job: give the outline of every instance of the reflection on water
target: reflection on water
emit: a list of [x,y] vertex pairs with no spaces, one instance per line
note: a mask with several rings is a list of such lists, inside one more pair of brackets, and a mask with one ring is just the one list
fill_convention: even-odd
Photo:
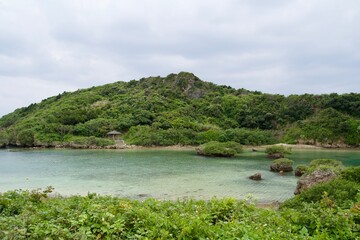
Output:
[[[44,188],[50,185],[59,193],[65,195],[79,194],[84,195],[89,192],[134,198],[141,198],[152,197],[160,199],[172,199],[185,198],[208,199],[215,197],[233,197],[241,199],[250,194],[260,201],[282,201],[292,196],[297,180],[291,172],[283,176],[270,172],[269,168],[271,161],[266,158],[264,153],[247,151],[239,157],[231,159],[221,158],[209,158],[197,156],[191,151],[159,150],[50,150],[15,151],[0,150],[0,192],[16,189],[25,189]],[[313,159],[322,158],[335,158],[343,161],[345,165],[360,165],[360,151],[318,150],[294,151],[290,158],[294,161],[294,165],[305,164]],[[256,172],[260,172],[265,180],[257,182],[247,178]]]

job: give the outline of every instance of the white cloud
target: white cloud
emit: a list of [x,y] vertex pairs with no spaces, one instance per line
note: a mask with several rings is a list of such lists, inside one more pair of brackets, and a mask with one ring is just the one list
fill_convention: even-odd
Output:
[[35,78],[11,77],[0,77],[0,81],[2,85],[0,89],[0,115],[3,114],[3,115],[11,112],[18,108],[27,106],[32,103],[36,103],[51,96],[56,95],[65,91],[73,91],[77,90],[77,86],[73,86],[69,84],[55,83],[53,82]]

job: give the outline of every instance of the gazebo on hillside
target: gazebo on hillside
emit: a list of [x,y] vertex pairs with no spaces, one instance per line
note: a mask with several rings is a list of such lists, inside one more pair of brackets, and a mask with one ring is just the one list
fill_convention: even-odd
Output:
[[121,133],[117,131],[113,130],[115,131],[112,131],[107,133],[107,137],[113,139],[114,141],[116,140],[120,140]]

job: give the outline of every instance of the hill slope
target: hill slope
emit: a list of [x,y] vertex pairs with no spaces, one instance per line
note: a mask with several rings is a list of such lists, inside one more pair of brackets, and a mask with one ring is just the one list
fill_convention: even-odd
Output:
[[105,145],[114,144],[109,140],[104,138],[109,131],[116,130],[125,133],[124,138],[129,144],[147,145],[199,144],[213,140],[222,141],[235,141],[245,144],[265,144],[285,140],[292,142],[305,141],[309,143],[326,144],[345,144],[359,147],[360,139],[360,94],[353,93],[340,95],[336,94],[324,95],[291,95],[287,97],[280,95],[267,94],[217,85],[201,80],[191,73],[182,72],[178,74],[171,74],[166,77],[151,77],[129,82],[119,82],[77,91],[72,93],[64,93],[44,100],[40,103],[16,110],[0,119],[0,145],[45,146],[65,145],[72,143],[87,145]]

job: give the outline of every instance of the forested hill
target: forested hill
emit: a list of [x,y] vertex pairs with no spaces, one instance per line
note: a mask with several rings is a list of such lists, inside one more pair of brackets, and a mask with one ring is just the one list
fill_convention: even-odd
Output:
[[107,132],[114,130],[120,131],[127,143],[141,145],[171,145],[178,144],[195,145],[213,140],[222,141],[235,141],[244,144],[266,144],[278,142],[303,143],[338,146],[348,145],[358,147],[360,143],[360,93],[317,95],[308,94],[284,96],[231,88],[227,86],[220,86],[201,80],[191,73],[182,72],[178,74],[171,74],[164,78],[160,77],[143,78],[137,81],[119,82],[63,94],[46,99],[39,103],[18,109],[0,119],[0,145],[37,146],[49,146],[74,144],[87,145],[108,145],[114,142],[105,139]]

